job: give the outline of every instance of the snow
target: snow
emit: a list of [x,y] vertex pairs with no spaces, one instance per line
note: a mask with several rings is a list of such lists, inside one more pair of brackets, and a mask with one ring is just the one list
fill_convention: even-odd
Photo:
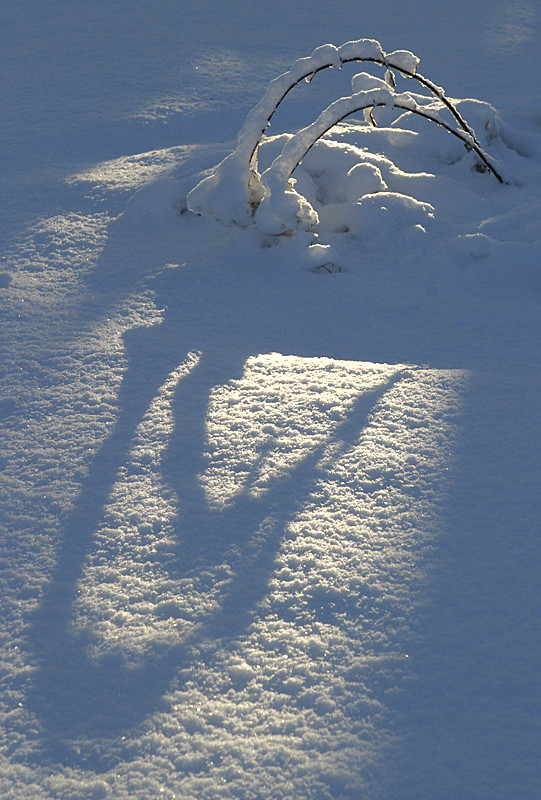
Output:
[[398,50],[391,53],[386,54],[385,62],[390,66],[392,66],[404,73],[416,74],[420,61],[418,57],[410,51],[404,50]]
[[[145,800],[176,797],[185,800],[387,800],[539,798],[539,481],[541,476],[539,335],[541,174],[538,41],[541,18],[534,2],[496,3],[487,20],[485,4],[414,4],[341,1],[331,15],[322,0],[287,4],[201,3],[32,3],[8,5],[3,26],[1,238],[0,555],[0,795],[11,800]],[[383,48],[395,66],[422,74],[442,84],[506,183],[478,169],[477,157],[440,126],[396,108],[373,108],[376,128],[351,115],[314,142],[304,132],[332,102],[358,92],[403,96],[456,125],[437,99],[395,70],[396,89],[384,81],[386,67],[343,63],[361,51],[370,59]],[[251,150],[236,158],[238,131],[262,131],[260,100],[296,62],[299,76],[317,62],[335,64],[286,95],[257,151],[257,180],[249,188]],[[217,196],[229,218],[193,213],[193,190],[206,175],[216,187],[217,164],[224,164]],[[289,232],[285,235],[245,211],[269,189]],[[299,202],[310,224],[298,227]]]

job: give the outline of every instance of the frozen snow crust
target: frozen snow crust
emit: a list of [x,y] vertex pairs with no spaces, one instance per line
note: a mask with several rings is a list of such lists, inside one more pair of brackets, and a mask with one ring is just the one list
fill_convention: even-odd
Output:
[[[127,3],[28,2],[3,4],[1,141],[0,296],[0,798],[14,800],[539,800],[539,700],[539,542],[541,454],[540,274],[541,160],[539,21],[535,4],[495,3],[487,20],[486,3],[350,1],[295,3],[141,1]],[[424,118],[385,106],[347,117],[312,144],[288,183],[318,218],[309,230],[285,217],[288,234],[265,233],[252,216],[242,225],[188,211],[185,197],[234,148],[237,129],[272,77],[324,38],[343,42],[362,14],[363,29],[394,48],[413,41],[429,73],[466,98],[456,105],[507,182],[501,184],[447,131]],[[257,152],[260,178],[289,143],[339,96],[376,91],[386,98],[424,90],[395,71],[396,87],[384,82],[386,66],[368,63],[324,70],[284,98]],[[435,96],[424,110],[450,118]]]

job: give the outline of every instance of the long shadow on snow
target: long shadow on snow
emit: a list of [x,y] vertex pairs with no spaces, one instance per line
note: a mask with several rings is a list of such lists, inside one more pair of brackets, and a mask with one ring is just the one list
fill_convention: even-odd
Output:
[[[283,327],[278,319],[273,326],[254,326],[254,310],[241,299],[232,309],[226,304],[217,309],[210,332],[195,324],[187,325],[183,315],[168,311],[161,325],[129,331],[124,337],[128,363],[119,394],[119,412],[116,427],[98,452],[73,511],[65,525],[55,567],[41,603],[29,626],[28,641],[39,667],[27,701],[42,724],[41,756],[44,760],[108,770],[115,759],[105,751],[102,758],[74,741],[108,740],[139,724],[154,708],[182,669],[193,665],[194,650],[204,641],[222,641],[239,635],[251,621],[251,612],[266,592],[276,553],[288,524],[318,479],[317,464],[328,441],[308,454],[287,476],[280,480],[260,499],[241,494],[232,508],[218,513],[209,509],[198,480],[199,459],[203,451],[208,400],[212,387],[240,377],[247,357],[284,346]],[[180,638],[177,645],[159,649],[136,667],[117,656],[92,661],[87,654],[87,638],[71,629],[73,606],[87,555],[92,551],[95,535],[120,467],[125,464],[137,427],[161,385],[184,357],[202,344],[203,355],[197,367],[179,382],[174,402],[175,429],[163,465],[164,473],[179,497],[178,555],[165,567],[173,578],[200,574],[206,567],[227,564],[232,578],[221,593],[218,610],[203,620],[192,634]],[[400,376],[400,372],[378,390],[361,395],[345,421],[335,428],[332,438],[347,445],[359,435],[374,404]],[[171,301],[174,288],[167,278],[159,288],[166,302]],[[320,355],[325,343],[318,335],[306,355]],[[216,335],[234,325],[234,341]],[[264,521],[264,535],[258,530]]]

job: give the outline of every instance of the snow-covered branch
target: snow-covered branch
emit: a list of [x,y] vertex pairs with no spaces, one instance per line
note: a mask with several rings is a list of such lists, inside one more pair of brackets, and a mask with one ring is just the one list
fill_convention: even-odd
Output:
[[395,108],[415,114],[439,125],[462,141],[467,148],[475,152],[489,171],[502,183],[501,178],[470,134],[464,131],[456,131],[443,120],[436,110],[427,108],[419,103],[416,97],[409,93],[397,94],[382,81],[365,74],[356,76],[356,82],[365,77],[368,83],[372,83],[376,86],[336,100],[326,108],[314,122],[299,131],[286,142],[281,153],[261,176],[260,185],[263,191],[263,197],[255,213],[256,226],[264,233],[275,235],[292,232],[298,229],[310,230],[318,221],[317,214],[308,201],[295,190],[291,177],[293,172],[319,138],[334,126],[351,114],[379,107]]
[[[187,196],[187,208],[194,213],[214,216],[224,223],[244,226],[250,224],[254,214],[270,190],[269,180],[274,183],[283,167],[272,172],[263,183],[258,170],[257,155],[259,145],[273,115],[286,95],[303,80],[311,81],[314,75],[324,69],[355,62],[369,62],[385,67],[385,81],[374,80],[382,87],[377,89],[372,102],[343,113],[338,109],[364,100],[352,101],[353,95],[331,104],[314,123],[295,136],[295,144],[290,146],[301,149],[308,130],[316,136],[312,143],[327,130],[346,116],[362,109],[369,110],[375,106],[397,107],[431,119],[462,140],[467,148],[475,152],[486,169],[502,182],[501,178],[481,149],[473,130],[462,117],[456,107],[445,95],[444,90],[418,73],[419,58],[409,51],[399,50],[386,54],[377,40],[361,39],[347,42],[338,47],[328,43],[316,48],[311,56],[298,59],[289,70],[270,82],[263,97],[249,113],[238,135],[236,149],[219,164],[210,175],[203,179]],[[432,94],[451,114],[458,126],[457,131],[442,120],[436,112],[423,111],[412,95],[395,95],[395,72],[416,80]],[[291,188],[288,183],[292,169],[287,176],[284,192],[289,198]],[[334,117],[334,121],[326,127],[327,121]],[[291,208],[300,205],[296,199]],[[308,220],[312,214],[305,208]],[[379,101],[377,96],[378,91],[383,92]],[[398,105],[398,98],[407,105]],[[322,133],[315,133],[323,127]]]

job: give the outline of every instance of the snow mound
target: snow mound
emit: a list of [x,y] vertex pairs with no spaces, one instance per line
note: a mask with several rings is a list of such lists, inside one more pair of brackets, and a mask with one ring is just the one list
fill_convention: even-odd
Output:
[[376,237],[379,245],[382,237],[386,237],[390,235],[395,237],[401,234],[408,234],[416,237],[426,235],[426,229],[434,217],[434,207],[428,203],[422,203],[409,196],[390,192],[383,192],[375,194],[365,195],[355,202],[346,205],[345,222],[350,235],[357,239],[368,241]]
[[[397,122],[376,127],[366,125],[364,119],[352,118],[333,127],[312,146],[284,185],[268,167],[261,179],[267,182],[269,193],[256,211],[254,219],[256,228],[267,236],[304,229],[306,237],[301,240],[310,252],[308,261],[313,261],[315,253],[332,253],[331,262],[340,264],[343,270],[358,269],[365,253],[376,253],[380,265],[401,263],[423,250],[423,264],[427,258],[443,264],[453,257],[478,259],[487,257],[499,242],[520,240],[533,243],[539,239],[536,187],[537,161],[527,154],[533,151],[533,145],[524,133],[501,119],[495,110],[487,104],[470,100],[459,103],[481,122],[482,141],[497,159],[498,166],[514,179],[504,186],[488,174],[479,174],[479,162],[462,144],[437,126],[412,115],[404,115]],[[259,160],[265,164],[273,161],[278,147],[285,151],[292,137],[277,136],[262,141]]]

